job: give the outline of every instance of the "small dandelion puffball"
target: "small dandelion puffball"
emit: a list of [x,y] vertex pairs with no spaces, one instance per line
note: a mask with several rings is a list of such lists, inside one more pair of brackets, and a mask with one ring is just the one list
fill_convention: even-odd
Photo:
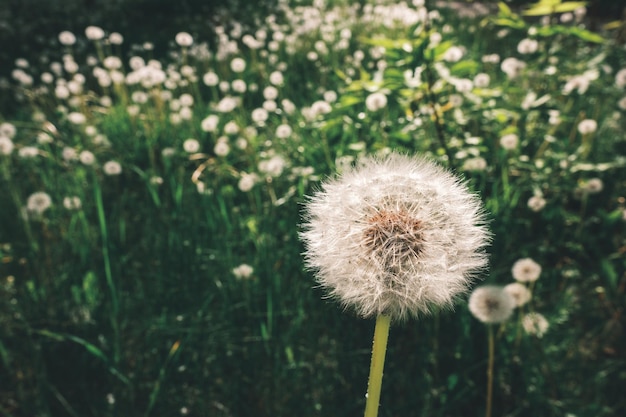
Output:
[[522,326],[527,334],[534,335],[540,338],[546,333],[549,327],[549,323],[545,317],[541,313],[532,312],[525,315],[522,320]]
[[319,284],[346,307],[354,308],[360,316],[369,317],[385,314],[399,320],[428,313],[434,308],[449,307],[457,296],[466,291],[476,270],[486,267],[487,259],[483,250],[489,239],[489,233],[485,226],[480,200],[455,176],[428,160],[392,153],[382,158],[363,158],[354,169],[347,169],[339,178],[326,181],[306,205],[304,229],[300,236],[306,247],[305,258],[307,266],[316,272]]
[[507,285],[502,289],[506,292],[514,299],[516,307],[519,307],[524,305],[530,301],[532,297],[532,293],[525,285],[518,282],[514,282]]
[[512,275],[515,280],[519,282],[532,282],[536,281],[539,277],[541,273],[542,269],[540,265],[530,258],[523,258],[515,262],[512,268]]
[[473,316],[482,322],[487,324],[500,323],[507,320],[511,315],[516,305],[514,299],[504,288],[499,286],[486,285],[477,288],[473,291],[469,299],[469,309]]

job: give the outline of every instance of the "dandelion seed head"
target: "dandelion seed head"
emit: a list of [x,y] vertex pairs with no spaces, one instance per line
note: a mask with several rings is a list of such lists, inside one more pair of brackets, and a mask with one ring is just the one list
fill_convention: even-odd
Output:
[[527,203],[527,206],[534,212],[538,212],[542,210],[545,206],[546,204],[546,200],[540,195],[535,195],[531,197],[530,197]]
[[485,226],[480,201],[456,177],[432,162],[395,153],[383,157],[361,159],[354,168],[347,168],[340,177],[323,182],[321,189],[311,197],[307,205],[301,238],[306,246],[305,260],[308,267],[316,272],[317,281],[329,294],[365,318],[387,313],[398,320],[429,313],[436,308],[451,306],[456,297],[466,291],[477,271],[486,266],[486,257],[483,250],[490,236]]
[[590,119],[587,119],[580,121],[577,128],[579,132],[583,135],[594,133],[597,129],[597,122],[594,120]]
[[522,326],[527,334],[534,335],[540,338],[546,333],[549,327],[549,323],[545,317],[541,314],[536,312],[532,312],[525,315],[522,319]]
[[107,162],[103,165],[103,171],[105,175],[112,176],[121,174],[122,170],[121,164],[116,161],[112,160]]
[[469,309],[473,316],[482,322],[487,324],[500,323],[507,320],[511,315],[515,307],[515,301],[513,297],[500,286],[489,285],[485,285],[475,289],[470,296],[468,303]]
[[105,34],[104,30],[102,28],[95,26],[88,26],[85,30],[85,34],[88,39],[91,40],[100,40],[104,38]]
[[0,155],[10,155],[13,151],[14,147],[14,143],[13,142],[8,136],[4,136],[0,135]]
[[532,282],[536,281],[539,277],[541,273],[542,269],[540,265],[530,258],[522,258],[515,262],[512,268],[512,275],[515,280],[521,282]]
[[523,306],[530,301],[532,297],[532,293],[525,285],[518,282],[514,282],[504,286],[504,291],[508,293],[514,300],[517,307]]
[[28,212],[40,215],[52,205],[52,200],[50,196],[44,192],[40,191],[32,194],[28,197],[27,202],[26,208]]
[[69,46],[73,45],[76,41],[76,37],[75,36],[72,32],[68,31],[63,31],[59,33],[58,37],[59,41],[62,45]]
[[384,108],[387,104],[387,97],[383,93],[378,92],[370,94],[366,99],[365,104],[367,109],[372,112],[375,112]]
[[179,32],[175,37],[175,41],[179,46],[183,47],[187,47],[191,46],[193,42],[193,38],[189,33],[185,32]]

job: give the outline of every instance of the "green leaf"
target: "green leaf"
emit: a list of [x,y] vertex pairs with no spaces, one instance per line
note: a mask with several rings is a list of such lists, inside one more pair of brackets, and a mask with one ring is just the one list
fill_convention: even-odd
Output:
[[93,308],[97,306],[99,297],[97,277],[93,271],[89,271],[83,279],[83,283],[82,285],[86,303],[89,308]]
[[[110,363],[109,358],[98,347],[87,341],[77,336],[50,331],[45,329],[43,330],[33,330],[33,332],[56,341],[62,342],[63,341],[70,341],[78,344],[84,347],[90,354],[108,364]],[[130,384],[130,381],[115,368],[113,366],[109,366],[109,372],[110,372],[119,379],[126,384]]]
[[450,68],[451,73],[457,76],[461,76],[461,77],[475,74],[479,69],[479,65],[477,62],[470,60],[465,60],[467,61],[462,61],[455,64]]
[[610,286],[614,291],[617,287],[619,277],[616,271],[611,262],[607,259],[603,259],[601,262],[601,267],[603,274],[607,279]]

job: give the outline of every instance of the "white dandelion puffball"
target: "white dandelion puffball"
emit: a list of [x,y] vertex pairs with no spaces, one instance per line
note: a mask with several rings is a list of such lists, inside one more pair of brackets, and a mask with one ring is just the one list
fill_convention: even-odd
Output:
[[503,287],[504,291],[508,293],[514,300],[517,307],[523,306],[531,300],[532,296],[531,292],[525,285],[518,282],[513,282]]
[[515,280],[521,282],[532,282],[536,281],[539,277],[541,273],[542,269],[540,265],[530,258],[523,258],[515,262],[512,268],[512,275]]
[[459,179],[441,167],[425,159],[392,153],[384,157],[361,159],[355,168],[345,170],[340,177],[326,181],[307,204],[301,237],[306,249],[305,256],[306,266],[315,271],[319,284],[346,307],[353,307],[360,316],[369,317],[385,314],[399,320],[428,313],[435,308],[450,307],[456,297],[467,290],[476,271],[486,266],[487,260],[483,250],[489,239],[489,232],[485,226],[481,202]]
[[593,133],[597,130],[597,123],[595,120],[591,119],[586,119],[579,122],[579,123],[577,127],[578,131],[583,135],[585,135]]
[[52,205],[52,201],[50,196],[46,192],[39,191],[35,192],[28,197],[26,208],[30,212],[40,215]]
[[491,285],[486,285],[477,288],[473,291],[469,299],[468,306],[472,315],[482,322],[488,324],[505,322],[510,317],[515,307],[515,300],[503,287]]
[[522,320],[522,326],[527,334],[534,335],[540,338],[546,333],[549,327],[549,323],[545,317],[541,313],[532,312],[525,315]]
[[121,174],[122,170],[121,164],[116,161],[112,160],[107,162],[103,165],[103,171],[105,175],[112,176]]

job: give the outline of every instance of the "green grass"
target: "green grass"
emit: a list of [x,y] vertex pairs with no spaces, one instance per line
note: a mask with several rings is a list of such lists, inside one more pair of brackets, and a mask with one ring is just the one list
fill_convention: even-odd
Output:
[[[86,81],[68,100],[54,95],[55,83],[67,84],[74,75],[62,70],[45,92],[39,76],[51,66],[32,62],[23,71],[32,76],[33,86],[12,79],[15,115],[1,120],[16,127],[16,134],[1,130],[16,148],[0,160],[0,416],[80,416],[357,416],[363,413],[374,321],[360,319],[326,298],[304,266],[298,235],[302,205],[321,180],[362,155],[394,149],[426,155],[459,173],[484,200],[493,235],[486,284],[512,283],[511,268],[516,260],[530,256],[543,267],[541,277],[532,286],[533,300],[517,310],[511,320],[495,328],[494,415],[615,416],[626,407],[622,387],[626,377],[624,324],[626,171],[625,110],[617,104],[626,95],[615,76],[626,64],[624,50],[609,31],[599,36],[554,16],[547,26],[504,10],[491,16],[466,21],[445,10],[427,25],[422,21],[369,22],[373,10],[365,10],[360,20],[336,0],[334,8],[321,9],[321,24],[306,32],[296,18],[316,19],[316,8],[288,8],[259,26],[269,36],[259,49],[251,49],[227,27],[222,42],[233,40],[238,50],[224,58],[218,51],[206,61],[173,45],[174,56],[159,60],[170,82],[147,88],[139,83],[100,87],[89,56],[110,56],[121,50],[98,40],[83,50],[58,45],[46,52],[58,63],[64,53],[71,53]],[[391,327],[379,416],[480,416],[485,414],[487,350],[487,328],[471,316],[463,299],[454,310]],[[254,123],[251,112],[264,104],[263,92],[273,71],[284,73],[276,105],[264,123]],[[525,333],[520,323],[527,312],[541,312],[551,325],[542,338]],[[201,81],[208,69],[216,72],[222,81],[245,80],[246,93],[225,92]],[[53,204],[39,215],[22,215],[29,195],[45,190]],[[337,93],[328,114],[311,115],[308,110],[329,91]],[[527,66],[513,79],[501,71],[501,60],[514,56]],[[376,112],[366,109],[365,99],[376,90],[387,95],[388,105]],[[177,97],[191,94],[190,119],[176,123]],[[91,166],[62,156],[69,149],[92,152],[96,162]],[[489,74],[489,84],[463,91],[460,80],[472,80],[479,72]],[[242,100],[231,112],[219,113],[216,104],[229,94]],[[587,91],[562,92],[568,80],[585,75]],[[144,91],[151,97],[131,115],[128,109],[135,91]],[[526,37],[538,40],[538,51],[523,55],[515,48]],[[203,132],[201,121],[213,113],[221,118],[216,132]],[[257,182],[249,192],[238,189],[243,174],[256,174]],[[581,135],[577,125],[586,118],[597,121],[597,131]],[[513,132],[520,140],[513,150],[504,149],[499,138]],[[235,55],[248,63],[242,74],[233,73],[228,64]],[[547,205],[535,213],[526,204],[533,195],[543,196]],[[226,136],[231,152],[221,157],[213,149],[221,136]],[[243,263],[254,267],[250,278],[237,278],[232,270]],[[120,175],[106,175],[103,166],[111,159],[122,164]],[[445,60],[451,45],[465,48],[459,62]],[[310,61],[306,56],[322,40],[329,51]],[[184,152],[183,142],[191,137],[200,141],[198,152]],[[276,127],[287,123],[294,132],[289,138],[277,138]],[[65,209],[64,197],[78,196],[81,208]],[[71,111],[86,115],[84,125],[67,121]],[[485,169],[468,169],[468,159],[483,158]],[[599,193],[584,187],[595,177],[603,181]],[[228,135],[222,131],[229,120],[237,123],[240,131]],[[31,159],[19,155],[30,145],[39,153]],[[152,52],[128,47],[135,54],[149,60]],[[283,32],[287,39],[268,44],[275,32]],[[483,62],[487,54],[499,54],[499,63]],[[356,50],[364,52],[361,63],[354,63]],[[376,16],[391,16],[389,4]],[[125,53],[123,73],[132,72]],[[219,39],[194,40],[219,45]],[[196,73],[184,76],[186,64]],[[408,8],[398,15],[412,17]]]

